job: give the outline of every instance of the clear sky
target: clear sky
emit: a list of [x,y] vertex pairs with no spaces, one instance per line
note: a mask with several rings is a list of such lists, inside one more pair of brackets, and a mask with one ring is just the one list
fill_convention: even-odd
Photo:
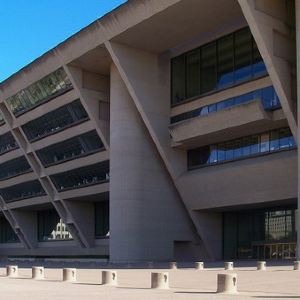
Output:
[[124,0],[0,0],[0,82],[19,70],[21,68],[29,63],[70,36],[100,17],[126,1]]

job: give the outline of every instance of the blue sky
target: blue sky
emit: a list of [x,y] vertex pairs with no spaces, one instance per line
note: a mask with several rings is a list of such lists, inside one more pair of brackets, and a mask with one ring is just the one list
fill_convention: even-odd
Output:
[[0,0],[0,82],[2,81],[53,47],[106,13],[125,2],[125,0]]

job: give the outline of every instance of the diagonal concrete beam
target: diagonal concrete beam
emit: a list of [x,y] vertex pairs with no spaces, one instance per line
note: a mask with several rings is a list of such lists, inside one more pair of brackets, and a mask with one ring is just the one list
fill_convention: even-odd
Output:
[[295,61],[295,50],[293,32],[287,25],[287,10],[285,6],[286,1],[278,0],[265,0],[261,1],[251,0],[238,0],[244,15],[246,19],[265,63],[274,87],[280,99],[281,105],[289,124],[291,130],[297,142],[297,123],[296,102],[293,95],[293,77]]
[[168,129],[170,115],[169,74],[169,59],[147,52],[131,48],[127,46],[110,42],[106,42],[105,44],[120,74],[149,133],[154,142],[163,161],[180,195],[187,212],[199,237],[202,241],[211,259],[221,259],[219,251],[204,232],[205,228],[202,223],[201,217],[186,204],[184,197],[185,192],[183,188],[178,186],[176,181],[186,170],[186,152],[183,150],[171,148],[170,143],[170,137]]

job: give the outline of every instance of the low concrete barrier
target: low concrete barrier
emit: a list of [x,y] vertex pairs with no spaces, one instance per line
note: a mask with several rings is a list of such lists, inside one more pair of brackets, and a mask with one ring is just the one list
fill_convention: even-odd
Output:
[[117,286],[117,272],[115,271],[102,271],[102,284],[104,285]]
[[169,289],[169,274],[166,272],[151,272],[151,288],[158,289]]
[[63,281],[68,282],[76,282],[77,278],[76,280],[77,277],[76,274],[77,276],[77,270],[74,268],[64,268],[63,271]]
[[177,262],[170,262],[169,265],[169,269],[177,269]]
[[237,292],[237,274],[218,274],[217,279],[217,293],[236,294]]
[[233,270],[234,266],[233,262],[225,262],[224,264],[225,270]]
[[195,262],[195,269],[198,270],[203,270],[204,268],[204,263],[202,262]]
[[294,270],[300,270],[300,261],[294,261]]
[[46,279],[45,278],[44,267],[39,266],[36,266],[32,267],[32,278],[38,280]]
[[14,265],[9,265],[7,266],[6,267],[6,276],[10,277],[11,278],[19,277],[18,276],[18,266]]
[[258,261],[257,264],[257,270],[264,271],[266,270],[266,262],[264,261]]

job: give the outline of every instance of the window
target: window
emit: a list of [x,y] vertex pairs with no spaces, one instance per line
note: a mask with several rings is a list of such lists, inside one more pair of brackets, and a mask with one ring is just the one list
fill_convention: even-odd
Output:
[[42,138],[54,133],[62,130],[68,127],[79,123],[88,120],[88,116],[79,99],[72,102],[42,116],[23,125],[22,128],[25,134],[30,141],[34,141]]
[[95,203],[95,237],[98,238],[102,238],[107,236],[109,232],[109,201],[107,200],[108,201],[96,202]]
[[91,185],[98,184],[109,181],[109,161],[105,161],[97,164],[84,167],[65,172],[57,174],[51,176],[51,179],[59,192],[67,190],[79,188],[84,187]]
[[18,146],[14,138],[10,132],[9,132],[5,134],[0,136],[0,155],[10,151],[18,148]]
[[31,168],[29,164],[24,156],[17,158],[6,162],[0,165],[0,180],[2,180],[15,176],[26,173],[31,171]]
[[33,180],[35,181],[31,181],[19,184],[5,188],[1,189],[0,193],[6,203],[22,200],[27,198],[31,198],[45,195],[46,194],[43,188],[38,180]]
[[55,209],[49,209],[51,210],[47,210],[39,211],[37,212],[38,224],[38,241],[46,241],[65,240],[69,240],[73,238],[65,225],[62,221]]
[[287,207],[280,207],[228,212],[223,213],[223,247],[224,259],[275,259],[294,258],[296,253],[295,246],[297,238],[296,225],[296,217],[297,211],[294,205]]
[[277,151],[283,149],[291,149],[296,147],[295,141],[289,128],[283,128],[256,135],[250,136],[222,143],[202,147],[195,149],[188,150],[187,154],[188,156],[188,168],[192,169],[198,166],[216,164],[225,161],[235,160],[253,155],[257,155],[259,153],[264,153]]
[[85,155],[91,154],[104,148],[104,146],[100,138],[95,130],[75,137],[64,141],[65,142],[58,143],[42,149],[36,152],[39,158],[45,167],[62,162],[76,158]]
[[267,71],[249,28],[245,28],[220,38],[217,40],[185,53],[172,59],[171,64],[171,76],[172,80],[171,87],[172,95],[171,102],[173,106],[187,99],[195,97],[210,92],[219,90],[266,75]]
[[13,229],[9,223],[3,215],[1,215],[0,218],[0,243],[14,243],[19,241],[19,240]]
[[190,111],[171,117],[171,124],[182,121],[187,119],[205,115],[218,111],[226,109],[235,106],[250,102],[251,101],[257,100],[262,102],[263,106],[266,111],[277,109],[281,107],[279,99],[273,87],[271,86],[260,89],[244,94],[231,98],[226,99],[219,102],[215,103]]
[[65,72],[62,67],[49,75],[45,77],[14,95],[6,100],[14,115],[18,116],[30,109],[31,109],[44,102],[51,99],[72,88],[72,85]]

